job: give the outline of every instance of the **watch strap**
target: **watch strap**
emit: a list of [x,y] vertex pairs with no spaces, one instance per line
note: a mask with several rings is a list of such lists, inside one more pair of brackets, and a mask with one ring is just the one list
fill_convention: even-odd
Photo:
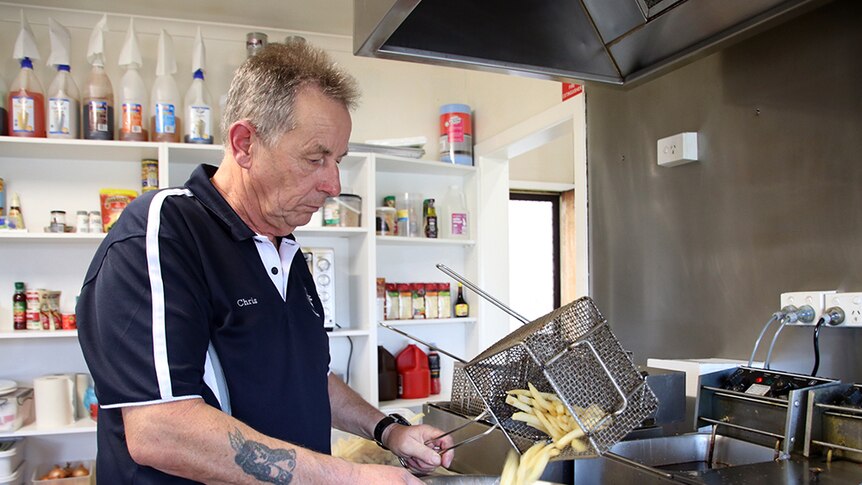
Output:
[[382,439],[384,431],[392,424],[399,424],[407,426],[410,426],[410,422],[405,419],[404,417],[397,413],[393,413],[381,419],[376,425],[373,432],[374,439],[377,444],[384,449],[388,449],[383,443]]

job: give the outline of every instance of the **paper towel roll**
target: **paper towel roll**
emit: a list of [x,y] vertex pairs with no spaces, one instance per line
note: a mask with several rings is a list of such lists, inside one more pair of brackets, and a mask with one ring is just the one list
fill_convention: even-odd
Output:
[[34,379],[34,392],[36,423],[36,427],[42,429],[57,428],[71,425],[74,421],[73,390],[73,381],[64,375],[51,375]]

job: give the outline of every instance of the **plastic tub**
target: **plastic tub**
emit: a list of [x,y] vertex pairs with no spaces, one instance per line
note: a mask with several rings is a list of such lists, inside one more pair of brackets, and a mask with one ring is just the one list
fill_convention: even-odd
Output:
[[0,432],[14,432],[23,426],[31,422],[34,401],[32,388],[19,387],[13,391],[0,396]]
[[78,461],[68,462],[73,469],[82,463],[90,472],[89,476],[73,477],[58,479],[40,479],[58,464],[45,464],[37,466],[33,471],[32,482],[35,485],[87,485],[95,482],[91,479],[94,475],[94,461],[91,460],[87,461]]
[[323,226],[349,227],[360,227],[361,221],[361,209],[362,201],[361,196],[343,193],[338,196],[327,198],[324,207]]
[[12,474],[6,475],[0,474],[0,485],[24,485],[24,472],[25,464],[22,462]]
[[[11,475],[16,471],[23,460],[24,452],[24,440],[8,440],[0,441],[0,477],[7,477]],[[1,481],[0,483],[7,483]]]

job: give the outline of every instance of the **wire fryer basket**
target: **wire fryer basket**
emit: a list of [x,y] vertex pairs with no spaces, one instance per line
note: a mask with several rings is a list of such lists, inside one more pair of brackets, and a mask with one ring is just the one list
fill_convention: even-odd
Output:
[[[523,453],[537,441],[549,439],[547,435],[511,417],[518,410],[505,403],[506,391],[513,389],[526,389],[529,382],[541,391],[556,393],[585,433],[588,446],[582,453],[568,447],[557,459],[583,458],[602,454],[657,410],[657,399],[632,361],[611,331],[607,322],[589,297],[583,297],[517,329],[490,347],[468,363],[456,366],[453,377],[451,408],[470,416],[489,410],[513,446]],[[598,406],[604,414],[574,412],[592,405]]]

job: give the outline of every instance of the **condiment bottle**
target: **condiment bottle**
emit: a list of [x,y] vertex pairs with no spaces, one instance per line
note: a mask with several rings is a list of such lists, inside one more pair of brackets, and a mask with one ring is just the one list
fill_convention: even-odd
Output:
[[181,118],[181,99],[177,85],[172,75],[176,70],[176,64],[173,58],[173,46],[171,38],[163,28],[159,40],[159,46],[157,70],[157,77],[152,88],[151,101],[151,141],[164,142],[179,142],[182,127]]
[[186,126],[184,140],[182,140],[187,143],[208,144],[213,144],[212,125],[212,108],[210,95],[205,84],[203,71],[199,69],[194,72],[193,81],[185,97],[185,110]]
[[70,66],[61,64],[56,66],[57,74],[49,87],[47,113],[48,126],[47,137],[52,138],[74,139],[79,136],[78,118],[80,113],[79,104],[79,91],[70,73]]
[[[433,347],[429,349],[428,358],[428,362],[430,374],[430,394],[438,394],[441,392],[440,371],[440,355]],[[432,343],[432,346],[436,347],[436,345]]]
[[15,292],[13,296],[13,320],[14,330],[26,330],[26,305],[25,284],[22,282],[15,282]]
[[147,95],[145,85],[136,65],[131,64],[126,66],[126,71],[121,80],[121,89],[120,98],[121,112],[119,126],[119,139],[123,141],[149,141],[149,132],[146,128],[146,118]]
[[438,238],[438,230],[436,209],[434,205],[436,200],[432,199],[425,199],[423,202],[423,207],[424,233],[426,238]]
[[23,216],[20,205],[20,199],[18,193],[14,193],[11,199],[8,215],[6,217],[6,224],[11,229],[25,229]]
[[112,85],[101,61],[95,61],[92,66],[88,80],[84,87],[84,92],[82,102],[82,112],[83,138],[97,140],[114,140],[114,97]]
[[455,303],[455,308],[454,312],[455,316],[460,318],[469,316],[469,306],[465,299],[463,295],[463,287],[461,283],[458,283],[458,291]]
[[45,110],[43,90],[40,83],[33,70],[32,60],[25,56],[20,62],[20,72],[12,84],[7,98],[9,109],[9,131],[11,136],[26,137],[45,137]]

